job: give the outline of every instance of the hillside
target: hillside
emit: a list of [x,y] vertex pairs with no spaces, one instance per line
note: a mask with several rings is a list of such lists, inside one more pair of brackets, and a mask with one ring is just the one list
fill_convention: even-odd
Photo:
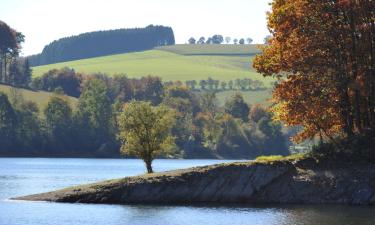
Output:
[[265,86],[269,87],[273,79],[269,78],[264,78],[253,70],[251,66],[252,56],[257,53],[256,46],[252,45],[177,45],[175,46],[167,46],[148,51],[107,56],[47,65],[33,68],[33,76],[39,76],[51,69],[56,68],[68,67],[73,68],[77,71],[88,73],[106,73],[110,75],[122,73],[126,74],[130,77],[140,77],[148,75],[153,75],[161,77],[165,81],[174,81],[199,80],[211,77],[218,80],[225,81],[241,78],[249,78],[255,80],[260,80],[264,82]]
[[170,52],[183,55],[211,55],[242,56],[253,56],[260,53],[260,45],[235,45],[231,44],[229,45],[223,44],[219,45],[215,44],[207,45],[202,45],[198,44],[194,45],[190,45],[184,44],[186,45],[174,45],[158,47],[156,49]]
[[[16,88],[14,88],[10,86],[0,84],[0,92],[7,94],[9,98],[13,98],[10,96],[14,95],[14,94],[16,90],[17,95],[20,94],[25,100],[35,102],[39,107],[41,109],[48,103],[49,99],[49,98],[54,94],[50,92],[38,91],[34,91],[26,89]],[[67,97],[72,105],[73,106],[77,103],[77,99],[72,97]]]

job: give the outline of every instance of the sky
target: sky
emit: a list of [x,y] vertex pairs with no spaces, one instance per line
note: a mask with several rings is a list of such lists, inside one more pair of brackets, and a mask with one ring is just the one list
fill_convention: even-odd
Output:
[[234,38],[244,38],[251,37],[255,43],[262,43],[263,39],[268,33],[266,18],[266,13],[270,8],[268,0],[144,0],[0,0],[0,19],[16,30],[23,33],[26,37],[21,55],[27,55],[40,53],[44,46],[55,40],[65,37],[92,31],[125,28],[144,27],[151,24],[171,26],[175,32],[176,43],[181,44],[186,43],[189,38],[193,36],[197,39],[202,36],[208,37],[217,34]]

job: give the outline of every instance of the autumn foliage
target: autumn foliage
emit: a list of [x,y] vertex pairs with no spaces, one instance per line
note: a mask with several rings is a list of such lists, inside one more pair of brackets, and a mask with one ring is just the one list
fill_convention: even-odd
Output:
[[274,0],[272,4],[272,11],[268,16],[268,25],[273,37],[268,45],[263,48],[263,54],[257,56],[254,62],[254,66],[258,71],[266,76],[274,76],[281,79],[274,92],[275,105],[273,109],[277,119],[284,121],[289,125],[302,125],[303,131],[296,136],[294,140],[299,141],[319,135],[328,138],[339,136],[350,137],[357,134],[362,134],[375,128],[375,31],[375,0]]

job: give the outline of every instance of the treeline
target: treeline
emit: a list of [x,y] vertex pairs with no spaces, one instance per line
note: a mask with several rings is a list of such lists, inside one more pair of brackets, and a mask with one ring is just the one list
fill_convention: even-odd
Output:
[[[288,154],[288,144],[287,137],[280,124],[272,120],[272,114],[260,106],[250,106],[245,103],[241,94],[236,94],[227,100],[224,107],[219,106],[214,92],[194,92],[180,82],[163,84],[160,78],[150,76],[139,79],[130,79],[123,75],[111,77],[102,74],[86,75],[78,74],[68,69],[50,71],[43,77],[37,79],[32,84],[52,85],[43,87],[56,92],[44,108],[38,109],[35,103],[27,102],[15,91],[9,98],[2,93],[0,105],[0,112],[3,116],[0,123],[5,125],[0,129],[3,137],[0,149],[1,155],[40,155],[63,156],[95,156],[118,157],[121,144],[118,138],[118,127],[117,116],[123,108],[124,104],[135,100],[150,102],[154,105],[163,105],[175,111],[176,123],[172,130],[179,155],[188,158],[210,158],[214,157],[237,158],[253,158],[259,155],[280,154]],[[75,92],[79,97],[77,106],[71,104],[61,93]]]
[[191,44],[221,44],[225,42],[227,44],[228,44],[232,43],[236,45],[239,44],[244,45],[245,43],[247,44],[251,44],[253,43],[253,39],[249,37],[247,38],[239,38],[241,39],[233,38],[233,39],[230,37],[229,36],[224,38],[222,35],[217,34],[210,37],[203,37],[203,36],[198,39],[197,39],[193,37],[189,38],[188,43]]
[[210,77],[206,80],[198,80],[200,81],[193,80],[185,81],[185,85],[191,89],[192,90],[200,90],[221,91],[232,90],[251,91],[255,91],[262,90],[266,89],[266,88],[263,82],[258,80],[253,80],[249,78],[231,80],[227,81],[222,81],[213,79]]
[[42,65],[73,60],[83,59],[93,57],[124,53],[138,51],[148,50],[158,46],[171,45],[175,44],[174,34],[172,28],[168,27],[150,25],[145,28],[123,29],[104,31],[100,31],[81,34],[77,36],[66,37],[53,42],[48,45],[43,49],[42,53],[28,57],[32,66]]

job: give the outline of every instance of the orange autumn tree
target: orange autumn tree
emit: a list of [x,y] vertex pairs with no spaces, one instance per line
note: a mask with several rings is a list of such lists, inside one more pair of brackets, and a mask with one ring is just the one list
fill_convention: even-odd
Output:
[[268,16],[268,26],[273,36],[268,45],[263,48],[263,53],[254,59],[254,67],[265,76],[273,76],[279,78],[281,82],[275,87],[274,96],[275,105],[273,109],[276,118],[290,125],[301,125],[304,129],[295,137],[295,141],[301,141],[307,138],[311,138],[318,134],[330,138],[340,135],[347,137],[364,133],[375,128],[375,84],[374,80],[375,72],[375,1],[371,0],[274,0],[272,4],[272,11]]

